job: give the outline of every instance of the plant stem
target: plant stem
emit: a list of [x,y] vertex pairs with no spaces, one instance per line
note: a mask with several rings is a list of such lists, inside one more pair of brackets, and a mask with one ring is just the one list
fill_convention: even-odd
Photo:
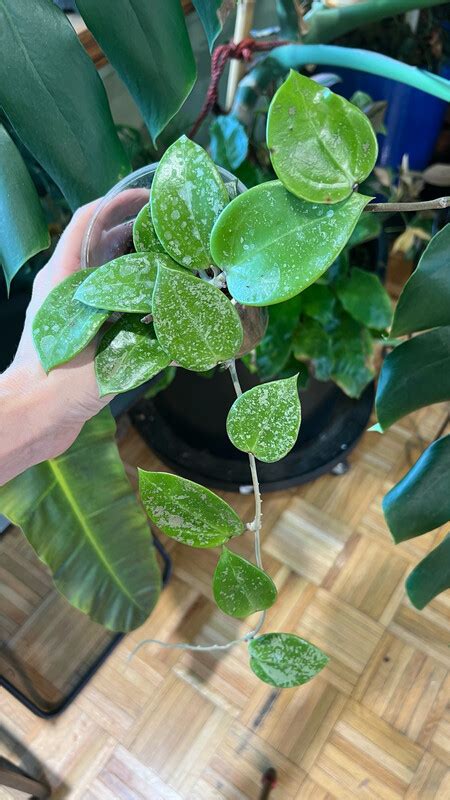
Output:
[[371,203],[365,207],[364,212],[379,212],[383,213],[402,212],[426,210],[436,210],[450,208],[450,197],[442,197],[433,200],[413,202],[383,203]]

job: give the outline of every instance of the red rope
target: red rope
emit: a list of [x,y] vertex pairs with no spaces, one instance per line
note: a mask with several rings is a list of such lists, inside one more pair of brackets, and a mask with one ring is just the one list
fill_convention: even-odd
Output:
[[233,59],[241,60],[245,62],[251,61],[252,57],[255,52],[264,52],[278,46],[289,44],[291,42],[285,40],[265,41],[256,41],[249,37],[238,43],[231,43],[220,45],[213,52],[211,63],[211,78],[203,106],[198,117],[189,133],[190,138],[194,137],[206,117],[218,105],[218,88],[220,79],[228,60]]

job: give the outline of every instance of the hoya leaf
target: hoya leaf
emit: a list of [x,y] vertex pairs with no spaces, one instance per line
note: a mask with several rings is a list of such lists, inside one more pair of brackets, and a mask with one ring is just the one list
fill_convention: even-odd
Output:
[[277,591],[275,585],[269,575],[246,559],[224,547],[213,576],[213,592],[216,603],[223,612],[234,617],[243,618],[257,611],[266,609],[273,605],[277,596]]
[[297,387],[297,374],[290,378],[262,384],[245,392],[234,401],[227,418],[227,432],[231,441],[238,449],[252,454],[262,462],[274,462],[284,457],[292,448],[297,440],[301,419],[301,410]]
[[409,575],[406,581],[406,587],[409,598],[412,604],[418,609],[422,609],[435,597],[442,592],[450,588],[450,534],[447,534],[446,538],[423,559],[412,571]]
[[203,148],[183,135],[167,150],[160,161],[153,180],[151,196],[151,215],[157,236],[167,253],[179,263],[193,270],[208,268],[212,261],[209,244],[210,236],[214,224],[220,213],[229,201],[228,193],[215,165]]
[[222,115],[215,118],[210,127],[210,154],[215,163],[231,171],[237,169],[243,162],[247,155],[249,143],[247,134],[242,124],[237,118],[232,115]]
[[267,330],[256,350],[256,356],[257,370],[262,380],[267,380],[276,376],[287,364],[292,348],[293,333],[298,323],[300,312],[302,296],[298,295],[285,302],[271,306],[268,311],[269,319]]
[[193,0],[193,4],[201,20],[207,37],[210,50],[212,50],[215,42],[222,29],[224,23],[227,16],[235,8],[235,0]]
[[348,278],[338,283],[336,287],[336,292],[344,308],[354,319],[375,330],[383,330],[390,326],[392,319],[392,306],[389,296],[377,275],[356,267],[351,270]]
[[249,305],[271,305],[293,297],[318,279],[335,260],[347,242],[369,198],[355,192],[346,200],[330,208],[298,199],[285,189],[281,181],[270,181],[251,189],[235,198],[221,214],[214,227],[211,238],[211,248],[214,261],[226,272],[229,291],[238,302]]
[[367,213],[362,215],[358,221],[354,230],[348,242],[349,249],[371,240],[376,239],[379,237],[382,231],[382,226],[377,213]]
[[88,306],[73,297],[77,289],[84,281],[90,270],[85,269],[72,274],[54,288],[46,298],[36,314],[32,326],[34,343],[43,367],[47,373],[55,367],[72,359],[93,339],[102,325],[110,315],[109,311]]
[[150,207],[147,203],[137,215],[133,225],[133,242],[136,252],[142,251],[147,252],[152,251],[165,252],[163,247],[156,234],[151,217]]
[[292,70],[289,76],[276,93],[269,108],[267,128],[267,141],[274,170],[287,189],[297,196],[313,203],[336,203],[350,196],[354,190],[370,173],[375,165],[378,149],[376,135],[367,117],[353,104],[312,80]]
[[156,280],[157,268],[154,254],[141,252],[123,255],[93,270],[89,270],[86,278],[76,292],[76,299],[88,305],[115,311],[146,314],[151,312],[152,306],[152,296]]
[[293,634],[285,633],[267,633],[253,639],[249,643],[250,667],[257,677],[270,685],[280,688],[289,688],[307,683],[327,665],[329,659],[320,649],[307,641]]
[[314,319],[324,325],[331,323],[335,320],[336,297],[327,285],[316,283],[307,288],[302,295],[302,309],[305,315]]
[[139,490],[142,501],[149,516],[162,532],[184,544],[200,548],[209,548],[223,544],[232,537],[241,535],[244,529],[244,525],[234,510],[221,498],[203,486],[175,475],[161,472],[150,472],[139,469]]
[[374,378],[375,372],[373,362],[373,345],[372,338],[368,330],[344,312],[340,316],[339,323],[331,335],[332,367],[331,378],[349,397],[358,398],[370,381]]
[[293,351],[295,358],[301,361],[310,361],[314,369],[315,377],[319,380],[329,380],[331,376],[333,365],[333,360],[331,344],[331,338],[324,329],[320,323],[313,319],[304,318],[301,322],[294,333],[293,342]]
[[156,335],[162,346],[180,366],[197,371],[205,371],[219,363],[230,359],[239,351],[243,338],[243,332],[241,322],[233,304],[222,291],[179,267],[167,256],[157,255],[158,273],[153,298],[153,316]]
[[135,388],[148,380],[167,367],[172,360],[162,348],[155,336],[153,326],[142,322],[140,316],[126,315],[111,327],[102,338],[95,359],[95,368],[100,397],[112,393],[121,393]]

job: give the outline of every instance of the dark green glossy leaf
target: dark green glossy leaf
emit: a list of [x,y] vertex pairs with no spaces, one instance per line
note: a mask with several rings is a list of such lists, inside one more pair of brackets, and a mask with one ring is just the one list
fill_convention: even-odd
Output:
[[145,399],[152,398],[168,387],[172,382],[176,376],[177,368],[173,366],[169,366],[161,371],[155,378],[144,394]]
[[369,331],[343,312],[336,328],[332,333],[331,342],[332,358],[333,362],[331,374],[332,379],[349,397],[358,398],[364,389],[375,376],[375,372],[372,360],[373,346]]
[[192,370],[205,371],[219,363],[230,359],[239,351],[243,338],[242,325],[234,306],[222,291],[181,268],[167,256],[157,255],[158,274],[153,297],[153,316],[156,334],[163,348],[179,365]]
[[223,23],[228,15],[235,7],[235,0],[193,0],[193,4],[202,22],[208,41],[210,50],[212,50],[216,39],[222,29]]
[[110,62],[120,75],[140,109],[146,124],[154,141],[179,109],[193,87],[196,77],[196,66],[186,26],[183,9],[179,0],[153,0],[149,3],[136,0],[115,0],[113,13],[110,0],[77,0],[78,9]]
[[442,592],[450,588],[450,534],[447,534],[446,538],[423,559],[413,570],[409,575],[406,581],[406,587],[409,598],[412,604],[417,608],[422,609],[435,597]]
[[325,326],[335,321],[336,299],[334,294],[327,285],[316,283],[307,288],[301,295],[302,301],[302,310],[304,314],[316,320]]
[[50,237],[45,219],[35,187],[20,153],[4,128],[0,123],[0,171],[1,175],[0,194],[0,266],[2,266],[8,290],[12,280],[24,263],[34,255],[50,246]]
[[435,235],[422,255],[417,267],[407,282],[400,296],[395,312],[391,335],[396,336],[445,325],[450,325],[450,224],[448,224]]
[[348,242],[348,247],[351,248],[379,237],[382,231],[382,227],[378,213],[365,213],[360,217],[352,234]]
[[93,270],[89,270],[85,279],[77,290],[75,295],[76,299],[88,305],[115,311],[147,314],[151,312],[152,306],[152,297],[155,285],[157,272],[157,263],[154,253],[139,252],[123,255]]
[[213,576],[213,590],[215,602],[224,613],[237,618],[243,618],[257,611],[266,609],[272,606],[276,599],[277,593],[276,587],[269,575],[246,559],[224,547]]
[[267,141],[274,170],[287,189],[297,196],[313,203],[336,203],[350,196],[354,190],[370,173],[375,165],[378,149],[376,137],[372,127],[366,116],[353,104],[332,92],[328,87],[322,87],[314,81],[291,70],[289,76],[276,93],[270,105],[267,127]]
[[183,135],[168,149],[160,161],[153,180],[151,198],[151,213],[155,230],[167,253],[179,263],[188,268],[196,270],[207,268],[212,262],[209,243],[211,231],[218,216],[229,201],[228,193],[218,171],[213,162],[203,148]]
[[111,327],[102,338],[95,359],[95,370],[100,396],[119,393],[133,389],[150,379],[169,365],[171,359],[160,345],[154,333],[153,326],[141,322],[140,316],[126,315]]
[[134,221],[133,228],[133,243],[136,251],[150,252],[149,251],[165,252],[156,234],[151,217],[150,207],[147,203],[141,210]]
[[238,302],[249,305],[269,305],[283,301],[299,293],[319,278],[337,257],[349,238],[363,209],[370,198],[354,193],[345,201],[330,208],[320,204],[311,204],[297,198],[287,191],[280,181],[271,181],[253,188],[234,199],[221,214],[214,227],[211,238],[211,247],[214,260],[226,272],[229,291]]
[[30,11],[30,4],[22,0],[0,0],[0,29],[2,33],[2,57],[0,61],[0,103],[18,135],[29,150],[59,186],[73,209],[102,195],[132,168],[117,136],[103,86],[92,60],[85,51],[65,14],[48,0],[34,0]]
[[383,498],[383,510],[389,528],[396,543],[415,537],[441,526],[450,521],[450,494],[448,485],[450,472],[450,434],[432,443],[408,472]]
[[349,277],[337,284],[336,291],[340,301],[347,312],[356,320],[371,328],[378,330],[384,330],[390,326],[392,319],[392,305],[388,295],[377,275],[355,267],[351,271]]
[[141,498],[147,513],[160,530],[169,536],[184,544],[200,548],[214,547],[223,544],[231,538],[243,534],[244,526],[234,510],[218,496],[203,486],[175,475],[161,472],[149,472],[139,469],[139,489]]
[[33,323],[33,341],[44,369],[48,372],[55,367],[70,360],[83,350],[94,337],[102,325],[110,315],[109,311],[88,306],[73,297],[77,289],[83,282],[91,270],[85,269],[77,272],[69,276],[52,290],[36,314]]
[[301,412],[297,386],[297,375],[287,379],[261,384],[245,392],[234,401],[227,418],[227,432],[231,441],[238,449],[252,454],[262,462],[274,462],[284,457],[292,448],[297,440],[301,419]]
[[422,407],[450,399],[450,325],[417,336],[395,348],[384,361],[379,380],[376,399],[376,408],[379,422],[383,431],[402,417]]
[[281,688],[289,688],[307,683],[327,665],[329,659],[321,650],[305,640],[293,634],[285,633],[267,633],[249,641],[250,666],[253,672],[263,681],[273,686]]
[[116,631],[128,631],[143,624],[157,601],[161,581],[149,527],[128,480],[115,441],[115,424],[110,411],[106,409],[85,424],[75,443],[61,456],[33,467],[0,488],[0,510],[15,524],[19,525],[38,556],[50,569],[56,586],[71,604],[103,626]]
[[215,118],[210,127],[210,142],[209,149],[213,161],[228,170],[233,171],[241,165],[247,156],[248,147],[249,143],[247,134],[243,126],[236,118],[231,115],[222,115]]
[[285,366],[291,354],[293,333],[298,323],[302,299],[301,294],[289,300],[269,307],[269,320],[267,329],[263,339],[256,349],[256,363],[258,373],[263,380],[267,380],[276,376]]
[[331,376],[333,365],[333,360],[331,344],[331,338],[320,324],[316,320],[305,318],[300,324],[295,332],[293,340],[293,350],[295,358],[301,361],[310,361],[314,369],[315,377],[319,380],[328,380]]

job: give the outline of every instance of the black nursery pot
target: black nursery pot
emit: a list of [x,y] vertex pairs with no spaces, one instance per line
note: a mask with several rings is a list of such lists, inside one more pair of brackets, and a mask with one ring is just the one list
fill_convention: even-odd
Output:
[[[235,396],[230,376],[227,370],[216,370],[214,377],[207,377],[179,368],[172,384],[154,398],[141,400],[131,411],[131,419],[141,435],[165,463],[181,475],[197,482],[226,490],[244,491],[252,484],[247,455],[237,450],[228,439],[226,432],[226,418]],[[370,384],[358,400],[352,400],[331,382],[321,382],[311,379],[307,389],[301,389],[302,419],[299,437],[293,450],[282,460],[272,464],[258,462],[258,471],[262,491],[270,491],[291,487],[311,480],[341,464],[345,465],[346,457],[366,429],[374,402],[374,386]],[[256,386],[260,381],[238,361],[237,368],[243,391]]]

